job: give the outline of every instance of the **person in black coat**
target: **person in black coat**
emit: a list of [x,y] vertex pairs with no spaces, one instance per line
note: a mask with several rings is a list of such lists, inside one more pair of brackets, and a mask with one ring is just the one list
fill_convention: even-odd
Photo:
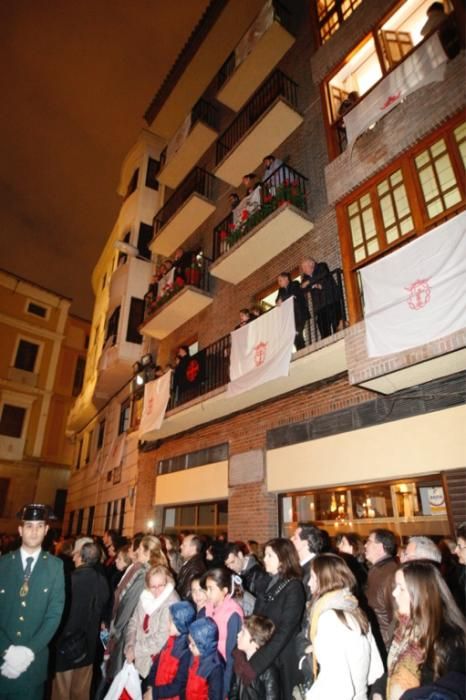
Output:
[[[71,695],[71,688],[75,697],[88,697],[92,677],[93,663],[96,652],[102,612],[110,594],[106,578],[96,567],[100,559],[100,548],[94,543],[87,543],[82,546],[80,553],[75,556],[76,568],[71,577],[71,601],[69,612],[55,645],[56,649],[55,662],[56,674],[53,685],[52,700],[67,700]],[[70,648],[70,640],[77,640],[74,649]],[[78,641],[79,633],[86,640]]]
[[300,628],[306,601],[304,588],[301,578],[301,570],[295,547],[288,539],[276,538],[266,543],[265,548],[264,565],[270,577],[267,585],[262,592],[258,593],[253,614],[269,618],[275,624],[275,631],[270,640],[252,656],[248,662],[244,656],[235,665],[235,671],[246,688],[252,682],[274,663],[278,670],[283,700],[291,700],[294,686],[299,682],[298,660],[296,650],[296,636]]
[[[280,700],[280,684],[278,670],[274,663],[261,674],[254,679],[247,687],[238,675],[234,677],[229,695],[229,700]],[[252,615],[244,620],[242,629],[238,635],[238,647],[233,653],[234,658],[240,651],[244,653],[247,659],[253,658],[254,654],[270,640],[275,630],[273,622],[267,618],[257,615]]]
[[282,272],[278,277],[279,290],[275,301],[278,306],[292,296],[294,300],[294,311],[296,332],[295,339],[295,343],[296,350],[302,349],[305,345],[303,333],[306,322],[310,316],[304,295],[299,283],[291,280],[291,275],[287,272]]
[[301,264],[302,275],[301,278],[301,289],[306,295],[310,294],[312,300],[312,304],[321,338],[324,338],[336,332],[342,319],[342,312],[338,288],[326,262],[317,263],[313,258],[308,257],[303,260]]
[[207,570],[202,552],[203,548],[203,543],[201,539],[193,534],[187,534],[184,538],[180,548],[180,552],[184,562],[178,574],[176,589],[181,599],[187,600],[191,600],[191,583],[192,579],[201,575]]

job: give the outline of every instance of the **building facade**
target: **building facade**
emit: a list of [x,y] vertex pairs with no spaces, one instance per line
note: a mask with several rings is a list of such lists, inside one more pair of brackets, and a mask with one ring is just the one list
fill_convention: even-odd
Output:
[[[123,264],[139,262],[142,252],[133,232],[125,239],[128,227],[117,225],[93,274],[97,300],[92,329],[100,328],[86,370],[86,384],[72,414],[78,441],[92,440],[99,420],[112,421],[105,449],[73,473],[70,490],[68,531],[81,533],[86,517],[98,533],[113,525],[128,534],[138,530],[195,531],[213,535],[227,530],[230,539],[264,539],[288,532],[298,521],[314,520],[333,534],[344,528],[366,534],[375,523],[394,528],[400,536],[421,533],[444,536],[465,518],[466,449],[460,433],[465,420],[466,325],[425,344],[375,358],[368,355],[360,273],[366,266],[395,252],[464,212],[465,206],[464,15],[461,3],[446,3],[446,17],[426,27],[428,2],[408,0],[314,2],[223,2],[213,1],[147,110],[146,152],[150,137],[157,189],[142,217],[135,213],[134,226],[153,224],[146,279],[180,248],[188,262],[183,281],[162,269],[157,287],[145,285],[143,318],[138,328],[143,338],[115,384],[110,386],[107,339],[114,336],[116,303],[108,303],[100,280],[105,270],[111,289],[120,273],[113,248],[117,240],[129,242],[138,249]],[[309,256],[329,266],[338,313],[326,327],[315,304],[310,304],[301,347],[293,354],[289,374],[233,397],[227,395],[230,337],[242,308],[274,306],[281,271],[298,278],[300,263]],[[178,347],[190,347],[192,374],[173,391],[160,429],[138,431],[143,396],[136,383],[142,357],[162,367],[174,362]],[[254,172],[261,185],[247,195],[242,176]],[[279,167],[265,171],[263,160],[273,154]],[[118,292],[122,310],[131,298],[122,286]],[[94,408],[93,417],[83,409],[85,394]],[[230,195],[237,193],[241,204],[232,211]],[[122,181],[123,192],[132,178],[129,167]],[[147,185],[129,197],[146,196]],[[124,352],[117,339],[112,353]],[[106,390],[99,396],[99,378]]]
[[64,515],[70,468],[72,462],[73,446],[65,431],[68,413],[74,400],[81,390],[85,364],[89,323],[69,314],[70,300],[1,270],[0,275],[1,333],[0,376],[0,532],[15,532],[17,525],[16,514],[26,502],[45,502],[54,508],[60,526]]

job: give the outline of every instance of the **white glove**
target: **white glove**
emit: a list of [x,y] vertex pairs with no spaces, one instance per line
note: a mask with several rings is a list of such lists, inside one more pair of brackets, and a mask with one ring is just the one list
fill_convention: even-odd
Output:
[[0,668],[0,673],[1,675],[10,679],[14,679],[18,678],[21,674],[17,672],[5,661]]
[[24,646],[18,646],[10,645],[4,655],[4,660],[11,671],[18,673],[18,675],[22,674],[34,660],[35,656],[32,650]]

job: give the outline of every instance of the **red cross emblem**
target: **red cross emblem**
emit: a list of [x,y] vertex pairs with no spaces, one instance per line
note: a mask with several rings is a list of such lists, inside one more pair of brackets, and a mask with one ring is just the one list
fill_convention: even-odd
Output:
[[419,310],[428,304],[431,299],[431,288],[428,283],[430,278],[417,280],[407,287],[405,288],[409,293],[407,302],[409,307],[413,310]]
[[188,364],[186,371],[186,376],[189,382],[194,382],[198,376],[200,370],[200,366],[198,361],[196,359],[192,359]]
[[389,96],[381,107],[381,111],[385,110],[386,109],[400,98],[401,94],[401,91],[398,91],[398,92],[394,94]]
[[255,354],[254,359],[256,367],[260,366],[265,362],[266,356],[266,351],[268,343],[262,341],[254,347]]

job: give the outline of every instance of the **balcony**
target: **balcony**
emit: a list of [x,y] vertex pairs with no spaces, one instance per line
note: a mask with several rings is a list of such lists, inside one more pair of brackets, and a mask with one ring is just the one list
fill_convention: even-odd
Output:
[[275,151],[303,122],[303,118],[297,110],[297,85],[289,78],[279,71],[275,71],[259,89],[217,141],[215,175],[235,187],[239,186],[245,173],[251,172],[261,163],[264,156]]
[[147,432],[140,439],[147,441],[163,438],[194,426],[214,420],[272,398],[345,371],[347,367],[345,351],[344,330],[339,330],[346,326],[346,305],[341,270],[337,269],[331,272],[335,285],[336,303],[340,309],[339,314],[341,318],[337,328],[329,336],[322,338],[318,329],[317,318],[310,303],[310,318],[304,330],[305,348],[293,355],[289,376],[277,379],[226,400],[225,391],[229,381],[230,335],[223,337],[194,355],[192,359],[196,366],[195,382],[180,384],[177,391],[172,393],[164,422],[159,430]]
[[178,328],[209,306],[212,302],[212,297],[209,293],[209,279],[208,265],[210,261],[206,258],[202,257],[199,263],[184,271],[184,280],[172,278],[172,281],[164,285],[161,291],[156,291],[151,287],[145,296],[145,309],[144,322],[140,330],[141,334],[160,340],[164,339]]
[[109,306],[115,308],[122,299],[129,296],[142,299],[150,281],[151,275],[151,262],[145,259],[132,257],[123,256],[118,268],[112,273],[109,286]]
[[201,98],[195,106],[171,140],[161,155],[161,169],[158,175],[159,182],[171,188],[175,188],[196,164],[206,151],[215,141],[218,136],[218,110],[212,105]]
[[292,16],[289,10],[280,3],[275,0],[271,3],[267,2],[259,14],[219,72],[217,79],[218,92],[216,99],[234,111],[239,110],[275,67],[295,42],[295,38],[290,30]]
[[213,201],[213,190],[215,179],[211,174],[200,168],[194,168],[186,177],[165,204],[158,212],[154,219],[154,238],[151,243],[150,248],[154,253],[166,256],[171,255],[178,247],[182,246],[191,235],[215,210],[215,205]]
[[251,206],[247,196],[238,206],[236,210],[214,228],[213,264],[210,269],[212,275],[233,284],[237,284],[312,230],[313,226],[306,212],[306,178],[287,165],[281,165],[260,187],[260,204]]

